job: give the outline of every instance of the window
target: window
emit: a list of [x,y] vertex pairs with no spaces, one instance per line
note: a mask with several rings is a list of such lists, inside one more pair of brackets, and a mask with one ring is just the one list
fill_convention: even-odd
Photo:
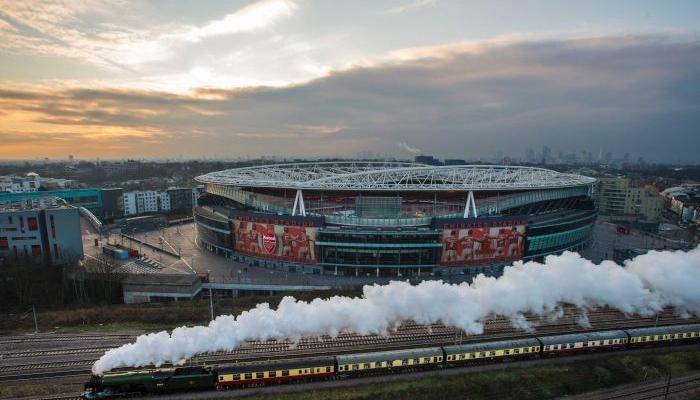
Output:
[[260,379],[264,378],[264,373],[262,372],[256,372],[255,375],[256,379]]
[[284,370],[281,372],[281,376],[284,377],[289,376],[289,370]]
[[9,242],[7,237],[0,237],[0,249],[8,249],[9,247]]
[[246,380],[251,379],[252,379],[252,373],[246,373],[244,377]]
[[357,364],[353,364],[352,366],[352,370],[355,371],[359,369],[359,365]]
[[275,377],[276,377],[276,371],[268,371],[268,377],[272,378]]
[[363,365],[363,369],[370,369],[370,363],[364,363]]
[[41,246],[39,245],[32,245],[31,248],[32,256],[39,257],[40,257],[42,253],[41,250]]
[[233,374],[232,377],[233,380],[240,380],[240,375],[238,374]]
[[519,354],[520,350],[518,349],[514,349],[514,354]]
[[507,355],[511,354],[510,353],[510,350],[504,350],[504,354]]
[[523,349],[524,354],[525,353],[529,353],[530,349],[526,347],[526,348]]
[[38,225],[37,218],[35,217],[28,217],[27,222],[28,227],[30,231],[34,231],[38,230]]
[[402,362],[402,366],[406,366],[408,365],[408,361],[407,359],[403,359]]
[[544,348],[544,350],[549,350],[549,345],[546,345]]
[[331,373],[331,367],[329,366],[325,368],[325,372],[329,373],[330,371]]
[[490,351],[489,354],[489,356],[494,356],[496,355],[495,351]]
[[485,353],[484,352],[480,352],[479,355],[479,357],[485,357]]
[[223,381],[224,380],[224,376],[223,375],[219,375],[219,381]]
[[11,224],[9,225],[13,224],[13,216],[9,215],[11,216],[8,216],[8,224]]

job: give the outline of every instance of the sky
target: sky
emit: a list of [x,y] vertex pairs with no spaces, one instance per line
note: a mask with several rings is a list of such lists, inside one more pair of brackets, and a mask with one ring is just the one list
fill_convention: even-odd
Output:
[[529,147],[538,152],[544,144],[556,151],[629,154],[652,161],[700,163],[697,146],[700,128],[700,1],[496,1],[420,0],[359,1],[263,0],[258,1],[0,0],[0,159],[65,159],[70,153],[77,158],[230,158],[269,155],[292,157],[352,157],[370,152],[408,159],[418,152],[448,158],[485,158],[500,152],[522,158]]

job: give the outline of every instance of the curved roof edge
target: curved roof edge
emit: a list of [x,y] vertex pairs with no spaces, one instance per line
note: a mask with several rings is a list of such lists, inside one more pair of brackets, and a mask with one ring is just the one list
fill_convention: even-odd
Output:
[[596,180],[586,176],[562,173],[542,168],[519,166],[487,165],[432,166],[403,162],[345,162],[330,162],[278,164],[231,169],[204,174],[195,178],[198,182],[244,187],[276,188],[314,190],[383,191],[422,191],[487,190],[541,189],[585,186],[593,184]]

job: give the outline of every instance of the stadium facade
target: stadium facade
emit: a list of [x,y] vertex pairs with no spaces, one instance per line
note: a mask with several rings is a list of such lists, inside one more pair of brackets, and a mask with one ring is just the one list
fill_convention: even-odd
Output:
[[286,270],[300,270],[315,273],[344,275],[411,276],[450,271],[497,273],[504,266],[516,260],[537,259],[566,250],[578,250],[589,242],[597,213],[593,198],[595,179],[533,167],[478,165],[440,166],[394,162],[318,162],[247,167],[210,173],[195,178],[205,185],[205,192],[194,212],[197,229],[197,239],[203,247],[236,260]]

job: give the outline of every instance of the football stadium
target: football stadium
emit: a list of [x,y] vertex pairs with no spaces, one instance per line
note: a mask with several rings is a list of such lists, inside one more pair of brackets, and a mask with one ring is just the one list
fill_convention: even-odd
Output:
[[282,270],[348,276],[412,276],[453,272],[496,274],[513,261],[538,259],[567,250],[578,250],[589,243],[597,212],[593,199],[595,179],[534,167],[483,165],[436,166],[402,162],[314,162],[247,167],[209,173],[195,178],[206,187],[194,212],[198,244],[206,249],[241,262]]

